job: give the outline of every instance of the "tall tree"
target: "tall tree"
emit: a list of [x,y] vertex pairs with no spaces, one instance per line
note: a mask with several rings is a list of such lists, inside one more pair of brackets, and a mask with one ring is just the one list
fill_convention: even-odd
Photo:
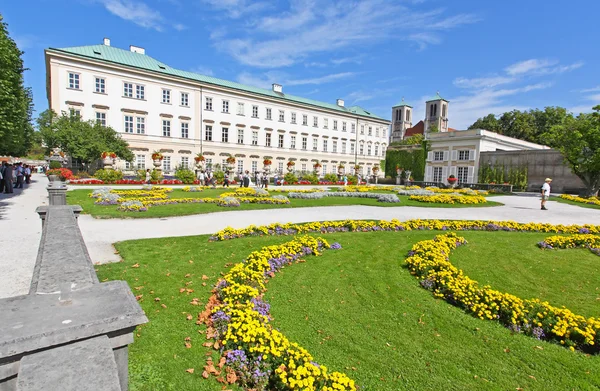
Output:
[[500,132],[500,126],[498,120],[494,114],[488,114],[487,116],[480,118],[467,128],[470,129],[479,129],[488,130],[494,132]]
[[63,113],[59,117],[51,110],[45,110],[38,118],[38,126],[45,146],[48,152],[55,148],[59,148],[73,158],[87,164],[99,159],[102,152],[107,151],[115,152],[119,158],[128,161],[132,161],[134,157],[127,144],[113,128],[93,121],[82,121],[80,116],[72,114]]
[[562,124],[555,125],[547,132],[543,136],[553,148],[560,150],[565,160],[575,175],[576,175],[585,183],[587,190],[587,195],[590,196],[597,194],[600,187],[600,105],[593,107],[594,113],[583,113],[576,117],[571,116],[567,116]]
[[8,34],[8,27],[0,13],[0,155],[6,155],[21,156],[27,153],[32,143],[31,139],[33,128],[31,121],[33,105],[31,89],[24,86],[23,74],[25,70],[21,56],[23,52],[19,50],[15,42]]

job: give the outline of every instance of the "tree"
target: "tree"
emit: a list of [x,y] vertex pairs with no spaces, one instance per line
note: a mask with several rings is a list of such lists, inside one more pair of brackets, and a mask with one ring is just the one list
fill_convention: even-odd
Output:
[[33,105],[31,89],[24,86],[23,74],[25,70],[21,56],[23,52],[19,50],[14,40],[9,37],[7,24],[3,22],[3,18],[0,13],[0,133],[0,155],[6,155],[21,156],[27,153],[31,145],[31,137],[33,133],[33,127],[31,121]]
[[105,151],[115,152],[119,158],[128,161],[132,161],[134,157],[127,144],[114,129],[108,126],[103,126],[99,122],[89,121],[82,121],[79,115],[63,113],[59,116],[51,110],[47,110],[40,114],[37,122],[47,153],[55,148],[59,148],[73,158],[88,164],[100,158],[100,154]]
[[498,120],[494,114],[488,114],[487,116],[480,118],[467,128],[470,129],[479,129],[488,130],[494,132],[500,132],[500,126]]
[[437,133],[439,132],[439,128],[438,128],[437,124],[431,124],[428,130],[429,133]]
[[597,194],[600,187],[600,104],[593,107],[594,113],[583,113],[576,117],[571,116],[567,116],[562,124],[552,126],[542,137],[547,140],[552,147],[559,150],[562,154],[566,162],[574,173],[583,181],[587,189],[587,195],[590,196]]

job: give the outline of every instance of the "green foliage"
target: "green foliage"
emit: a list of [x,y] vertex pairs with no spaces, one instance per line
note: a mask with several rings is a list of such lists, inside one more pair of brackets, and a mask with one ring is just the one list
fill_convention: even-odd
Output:
[[348,184],[352,185],[356,185],[357,183],[357,176],[353,175],[347,175],[348,183]]
[[122,171],[118,170],[106,169],[100,169],[95,172],[94,177],[103,181],[106,183],[113,183],[119,180],[123,179],[123,175]]
[[492,183],[500,184],[507,183],[512,184],[514,190],[524,190],[527,188],[528,180],[528,169],[526,166],[522,167],[516,167],[500,165],[498,166],[491,166],[482,162],[479,168],[479,183]]
[[19,50],[14,40],[9,36],[7,24],[3,22],[3,18],[0,14],[0,143],[0,155],[25,156],[30,149],[34,132],[31,121],[33,104],[31,89],[24,86],[23,74],[25,70],[21,56],[23,52]]
[[193,184],[193,183],[196,178],[195,174],[192,170],[182,167],[178,167],[175,173],[175,177],[180,180],[185,184]]
[[440,131],[437,125],[438,124],[433,124],[429,127],[428,132],[431,133],[438,133]]
[[86,171],[79,171],[78,170],[77,175],[80,179],[91,178],[92,176]]
[[50,161],[49,166],[50,169],[57,169],[62,167],[62,164],[60,162],[56,161]]
[[388,149],[386,153],[385,172],[385,176],[397,177],[396,166],[397,166],[403,169],[412,171],[411,175],[415,181],[422,181],[424,177],[425,161],[426,154],[425,149],[421,148],[422,149],[404,150],[392,150]]
[[[151,181],[159,181],[163,179],[164,177],[161,171],[154,169],[152,169],[150,173],[151,173]],[[141,170],[137,170],[136,175],[139,181],[140,180],[145,180],[146,176],[146,170],[140,169]]]
[[414,135],[409,137],[405,139],[398,143],[398,144],[403,145],[419,145],[423,142],[424,138],[424,134],[416,134]]
[[566,162],[573,172],[576,175],[583,181],[587,189],[587,196],[592,196],[598,193],[600,186],[600,104],[593,108],[594,112],[589,114],[582,113],[576,117],[568,116],[562,124],[554,126],[547,132],[543,136],[553,148],[558,149],[562,154]]
[[314,174],[308,173],[304,174],[303,173],[302,180],[309,181],[312,185],[318,184],[319,180],[318,176]]
[[[221,182],[224,180],[225,174],[223,171],[219,170],[213,172],[214,177],[217,182]],[[218,163],[217,165],[214,166],[218,166]]]
[[298,180],[297,176],[294,173],[290,172],[284,176],[285,183],[286,182],[290,184],[296,183]]
[[37,121],[44,144],[49,151],[57,147],[75,159],[88,164],[97,160],[103,151],[114,151],[120,159],[132,161],[135,155],[130,151],[126,141],[121,138],[115,130],[108,126],[103,126],[99,123],[94,121],[83,121],[78,115],[63,113],[59,116],[51,110],[46,110],[39,116]]
[[324,181],[332,182],[336,182],[338,181],[338,177],[337,174],[329,173],[327,174],[325,174],[323,178]]

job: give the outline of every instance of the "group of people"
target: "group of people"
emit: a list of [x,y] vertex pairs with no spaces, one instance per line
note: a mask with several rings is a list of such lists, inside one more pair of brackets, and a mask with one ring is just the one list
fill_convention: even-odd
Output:
[[26,164],[22,164],[21,162],[14,164],[14,165],[8,162],[3,162],[0,168],[0,193],[4,192],[6,194],[13,193],[13,189],[23,189],[25,184],[29,184],[31,180],[32,167]]

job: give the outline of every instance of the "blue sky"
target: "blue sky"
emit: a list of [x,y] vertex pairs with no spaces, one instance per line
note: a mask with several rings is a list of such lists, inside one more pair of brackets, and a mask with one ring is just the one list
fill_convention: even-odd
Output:
[[402,99],[414,106],[413,122],[424,117],[424,101],[438,92],[450,102],[449,127],[464,129],[482,115],[512,110],[561,106],[575,112],[588,111],[600,101],[600,53],[598,49],[600,2],[578,0],[568,3],[550,0],[499,1],[385,0],[343,1],[297,0],[287,1],[208,0],[32,0],[4,2],[1,10],[11,35],[25,52],[26,84],[33,88],[36,114],[46,109],[44,48],[101,44],[103,37],[110,37],[113,46],[127,49],[131,44],[144,47],[147,54],[174,67],[267,88],[274,82],[283,84],[284,92],[332,103],[338,98],[345,99],[347,105],[359,105],[385,118],[391,118],[391,107]]

